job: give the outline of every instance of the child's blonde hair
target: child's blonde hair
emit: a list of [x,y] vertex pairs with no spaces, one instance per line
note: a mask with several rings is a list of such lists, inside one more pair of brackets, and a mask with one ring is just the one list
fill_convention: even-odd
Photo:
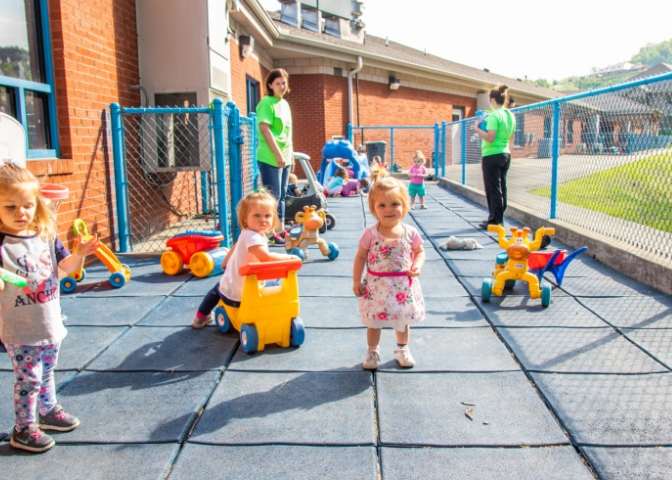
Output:
[[418,160],[422,160],[422,164],[425,165],[426,163],[426,159],[422,151],[420,150],[416,150],[413,161],[414,161],[415,164]]
[[406,187],[405,189],[401,182],[390,176],[379,178],[376,182],[375,181],[369,191],[368,200],[370,212],[375,215],[375,209],[376,199],[381,195],[392,191],[396,193],[402,205],[404,215],[406,215],[410,208],[410,200]]
[[248,228],[247,221],[247,217],[254,203],[268,203],[272,210],[273,214],[273,228],[276,229],[280,226],[280,220],[277,211],[277,202],[275,197],[262,188],[255,192],[248,193],[246,196],[241,199],[237,207],[237,212],[238,222],[241,228],[246,229]]
[[288,184],[294,184],[298,183],[298,178],[295,174],[291,173],[288,176]]
[[[47,202],[40,194],[40,184],[38,179],[26,168],[10,163],[0,164],[0,192],[10,195],[18,190],[20,184],[33,184],[32,192],[35,196],[36,209],[34,218],[30,228],[35,230],[40,236],[45,238],[55,236],[56,230],[56,221],[55,214],[52,209],[48,206]],[[0,228],[4,227],[0,221]]]

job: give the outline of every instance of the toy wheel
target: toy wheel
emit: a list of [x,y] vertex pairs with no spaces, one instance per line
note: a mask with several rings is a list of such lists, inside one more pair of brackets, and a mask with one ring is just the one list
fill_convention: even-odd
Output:
[[212,256],[207,252],[198,252],[193,254],[189,262],[189,269],[193,275],[200,278],[204,278],[208,276],[212,273],[215,268],[215,262]]
[[71,293],[75,291],[77,287],[77,282],[75,278],[71,277],[64,277],[60,282],[60,289],[62,293]]
[[160,263],[162,267],[163,272],[167,275],[171,276],[176,275],[181,272],[183,266],[183,262],[180,256],[174,251],[170,250],[163,252],[160,258]]
[[330,230],[334,228],[336,224],[336,221],[334,216],[329,213],[327,213],[326,216],[326,226],[327,230]]
[[111,274],[109,278],[109,282],[113,288],[120,288],[124,286],[126,282],[126,278],[124,274],[120,272],[116,272],[112,274]]
[[305,259],[305,256],[304,252],[300,248],[296,247],[290,249],[287,253],[291,255],[293,255],[297,257],[302,261],[306,260]]
[[79,282],[83,281],[86,277],[86,271],[83,267],[81,270],[81,271],[73,273],[72,276],[77,282]]
[[245,324],[241,326],[240,335],[240,340],[243,351],[248,354],[252,354],[258,351],[258,334],[255,325],[251,324]]
[[326,222],[320,227],[319,232],[321,234],[322,234],[326,233],[327,229],[327,225]]
[[334,243],[329,241],[328,246],[329,250],[328,259],[333,261],[337,258],[340,252],[338,246]]
[[215,322],[220,333],[228,333],[231,329],[231,323],[229,318],[224,307],[217,307],[214,311],[215,318]]
[[291,321],[290,342],[291,346],[298,347],[304,343],[305,337],[305,330],[303,322],[300,317],[296,317]]
[[551,285],[545,282],[543,282],[541,286],[541,302],[543,307],[547,307],[550,305],[551,301],[552,293],[552,289]]
[[491,278],[488,278],[483,280],[481,290],[481,294],[482,300],[485,304],[489,302],[491,297],[492,291],[493,282]]

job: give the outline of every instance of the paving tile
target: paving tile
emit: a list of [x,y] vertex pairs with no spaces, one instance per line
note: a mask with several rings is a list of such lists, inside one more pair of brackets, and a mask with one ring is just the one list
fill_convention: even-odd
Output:
[[670,368],[672,368],[672,329],[622,329],[623,333],[632,341],[651,354],[657,359],[662,362]]
[[562,328],[508,328],[498,327],[499,332],[522,364],[529,370],[555,372],[594,373],[642,373],[666,371],[667,369],[640,350],[612,328],[584,328],[580,329]]
[[[57,366],[57,371],[68,370],[81,369],[102,351],[115,341],[128,327],[74,327],[68,327],[68,334],[63,341],[59,354]],[[12,371],[11,363],[7,355],[4,354],[0,356],[0,370]]]
[[454,260],[450,259],[448,263],[449,268],[453,271],[455,275],[465,277],[471,277],[486,278],[490,276],[494,268],[494,260]]
[[634,297],[608,298],[581,298],[579,301],[598,315],[617,327],[639,328],[672,328],[672,299],[668,296],[638,296]]
[[80,427],[59,439],[60,443],[94,442],[98,443],[151,442],[177,442],[185,435],[198,410],[210,395],[221,373],[215,371],[205,372],[82,372],[59,391],[60,399],[72,413],[77,415],[81,421]]
[[[425,328],[412,330],[410,345],[416,364],[412,372],[451,371],[514,371],[520,369],[502,342],[494,336],[491,328],[487,327],[480,328],[459,328],[443,329]],[[388,371],[403,371],[398,366],[392,355],[395,345],[393,332],[385,331],[381,343],[381,351],[382,363],[379,370]]]
[[376,451],[373,447],[330,447],[272,445],[264,446],[230,446],[191,444],[185,446],[170,476],[171,480],[202,478],[222,478],[223,474],[227,480],[248,480],[252,477],[262,479],[270,478],[300,480],[375,480],[377,465]]
[[566,278],[563,282],[562,289],[566,291],[573,296],[582,297],[615,297],[646,296],[660,295],[660,292],[652,288],[639,283],[622,275],[614,275],[612,276],[601,275],[597,276],[583,277],[572,277]]
[[226,373],[210,401],[191,438],[194,441],[217,444],[282,443],[357,445],[375,444],[372,378],[368,372],[353,372],[265,373],[237,372],[231,371]]
[[351,260],[341,261],[340,255],[335,261],[331,261],[326,258],[312,255],[310,259],[304,262],[299,272],[299,276],[345,277],[352,278],[352,272],[353,266]]
[[608,325],[604,321],[584,307],[572,297],[559,297],[553,298],[551,304],[544,309],[539,300],[533,300],[526,296],[504,296],[502,297],[493,297],[489,303],[479,303],[485,314],[495,326],[518,327],[571,327],[576,328],[605,327]]
[[82,285],[92,287],[78,295],[85,297],[138,297],[162,295],[168,295],[175,291],[183,282],[190,278],[189,274],[185,273],[177,276],[167,276],[160,271],[160,268],[153,267],[133,271],[131,280],[126,283],[122,288],[112,288],[107,281],[93,282],[85,279]]
[[601,447],[582,447],[595,470],[599,473],[601,478],[608,479],[635,480],[643,479],[650,480],[668,480],[672,471],[672,448],[668,447],[642,448],[635,448],[621,447],[617,448]]
[[172,458],[180,447],[176,444],[164,444],[142,445],[138,444],[114,445],[64,445],[59,441],[66,436],[57,435],[58,447],[40,455],[18,452],[6,444],[0,445],[0,461],[5,472],[11,472],[13,478],[39,478],[45,480],[89,480],[94,478],[110,480],[161,478],[168,472]]
[[193,318],[203,298],[202,296],[171,296],[166,298],[161,304],[139,322],[136,326],[190,326]]
[[[377,374],[377,380],[381,441],[387,444],[440,445],[477,445],[481,446],[528,445],[568,442],[568,440],[523,373],[517,372],[487,373],[458,373],[437,375],[433,373],[406,374],[381,372]],[[465,409],[471,408],[460,402],[474,404],[473,421],[465,416]]]
[[588,480],[594,478],[571,446],[558,447],[518,448],[382,448],[383,471],[385,480],[414,480],[420,478],[424,480],[507,480],[511,479],[522,480],[535,480],[539,479],[550,480]]
[[213,287],[218,284],[220,277],[214,276],[201,279],[196,277],[191,277],[172,293],[171,296],[178,297],[186,297],[193,296],[202,298]]
[[106,326],[133,325],[154,309],[166,297],[160,296],[148,296],[144,297],[121,298],[117,297],[103,298],[71,297],[62,297],[61,303],[66,325]]
[[636,446],[640,444],[654,445],[672,443],[672,373],[636,375],[560,374],[532,373],[534,380],[577,442],[590,444]]
[[91,364],[88,368],[92,370],[147,371],[196,371],[221,369],[225,367],[238,345],[237,336],[221,334],[214,326],[201,330],[195,330],[190,327],[134,327]]

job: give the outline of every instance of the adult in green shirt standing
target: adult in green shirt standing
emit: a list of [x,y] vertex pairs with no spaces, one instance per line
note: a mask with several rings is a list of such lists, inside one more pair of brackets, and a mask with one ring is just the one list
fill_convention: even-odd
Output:
[[[289,74],[283,69],[272,69],[266,79],[265,84],[267,91],[256,107],[256,112],[258,135],[257,159],[263,186],[278,200],[278,213],[282,228],[285,218],[285,200],[288,182],[288,178],[293,160],[292,123],[292,116],[290,107],[284,96],[289,93]],[[276,243],[282,243],[282,239],[276,234],[274,238]]]
[[507,198],[506,175],[509,168],[511,159],[510,150],[510,140],[516,129],[515,115],[508,110],[509,101],[508,86],[502,85],[491,90],[489,94],[491,110],[488,114],[485,123],[485,129],[481,129],[477,123],[475,127],[475,131],[481,139],[482,167],[483,179],[489,213],[488,219],[479,225],[483,229],[487,229],[488,224],[503,224],[504,211],[507,205]]

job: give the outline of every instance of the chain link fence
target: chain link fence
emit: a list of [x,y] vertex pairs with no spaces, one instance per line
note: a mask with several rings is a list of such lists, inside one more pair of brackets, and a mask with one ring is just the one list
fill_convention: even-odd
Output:
[[133,252],[145,253],[162,251],[165,247],[165,241],[175,234],[190,229],[215,229],[212,161],[211,132],[212,127],[209,113],[196,109],[184,109],[180,112],[159,109],[154,112],[124,111],[122,118],[124,137],[123,149],[127,182],[129,240]]
[[189,230],[219,230],[224,234],[226,244],[231,244],[238,232],[234,209],[241,197],[256,188],[258,173],[256,162],[256,122],[254,117],[241,117],[235,105],[230,102],[225,109],[220,99],[216,99],[210,107],[174,107],[122,108],[115,104],[111,106],[118,246],[119,252],[158,253],[164,250],[166,240],[176,234]]
[[[510,143],[512,160],[507,179],[508,201],[522,206],[542,218],[558,219],[596,236],[608,239],[655,261],[672,262],[672,73],[513,109],[517,126]],[[480,141],[473,131],[473,124],[483,119],[474,117],[447,124],[445,130],[446,178],[483,192]]]

